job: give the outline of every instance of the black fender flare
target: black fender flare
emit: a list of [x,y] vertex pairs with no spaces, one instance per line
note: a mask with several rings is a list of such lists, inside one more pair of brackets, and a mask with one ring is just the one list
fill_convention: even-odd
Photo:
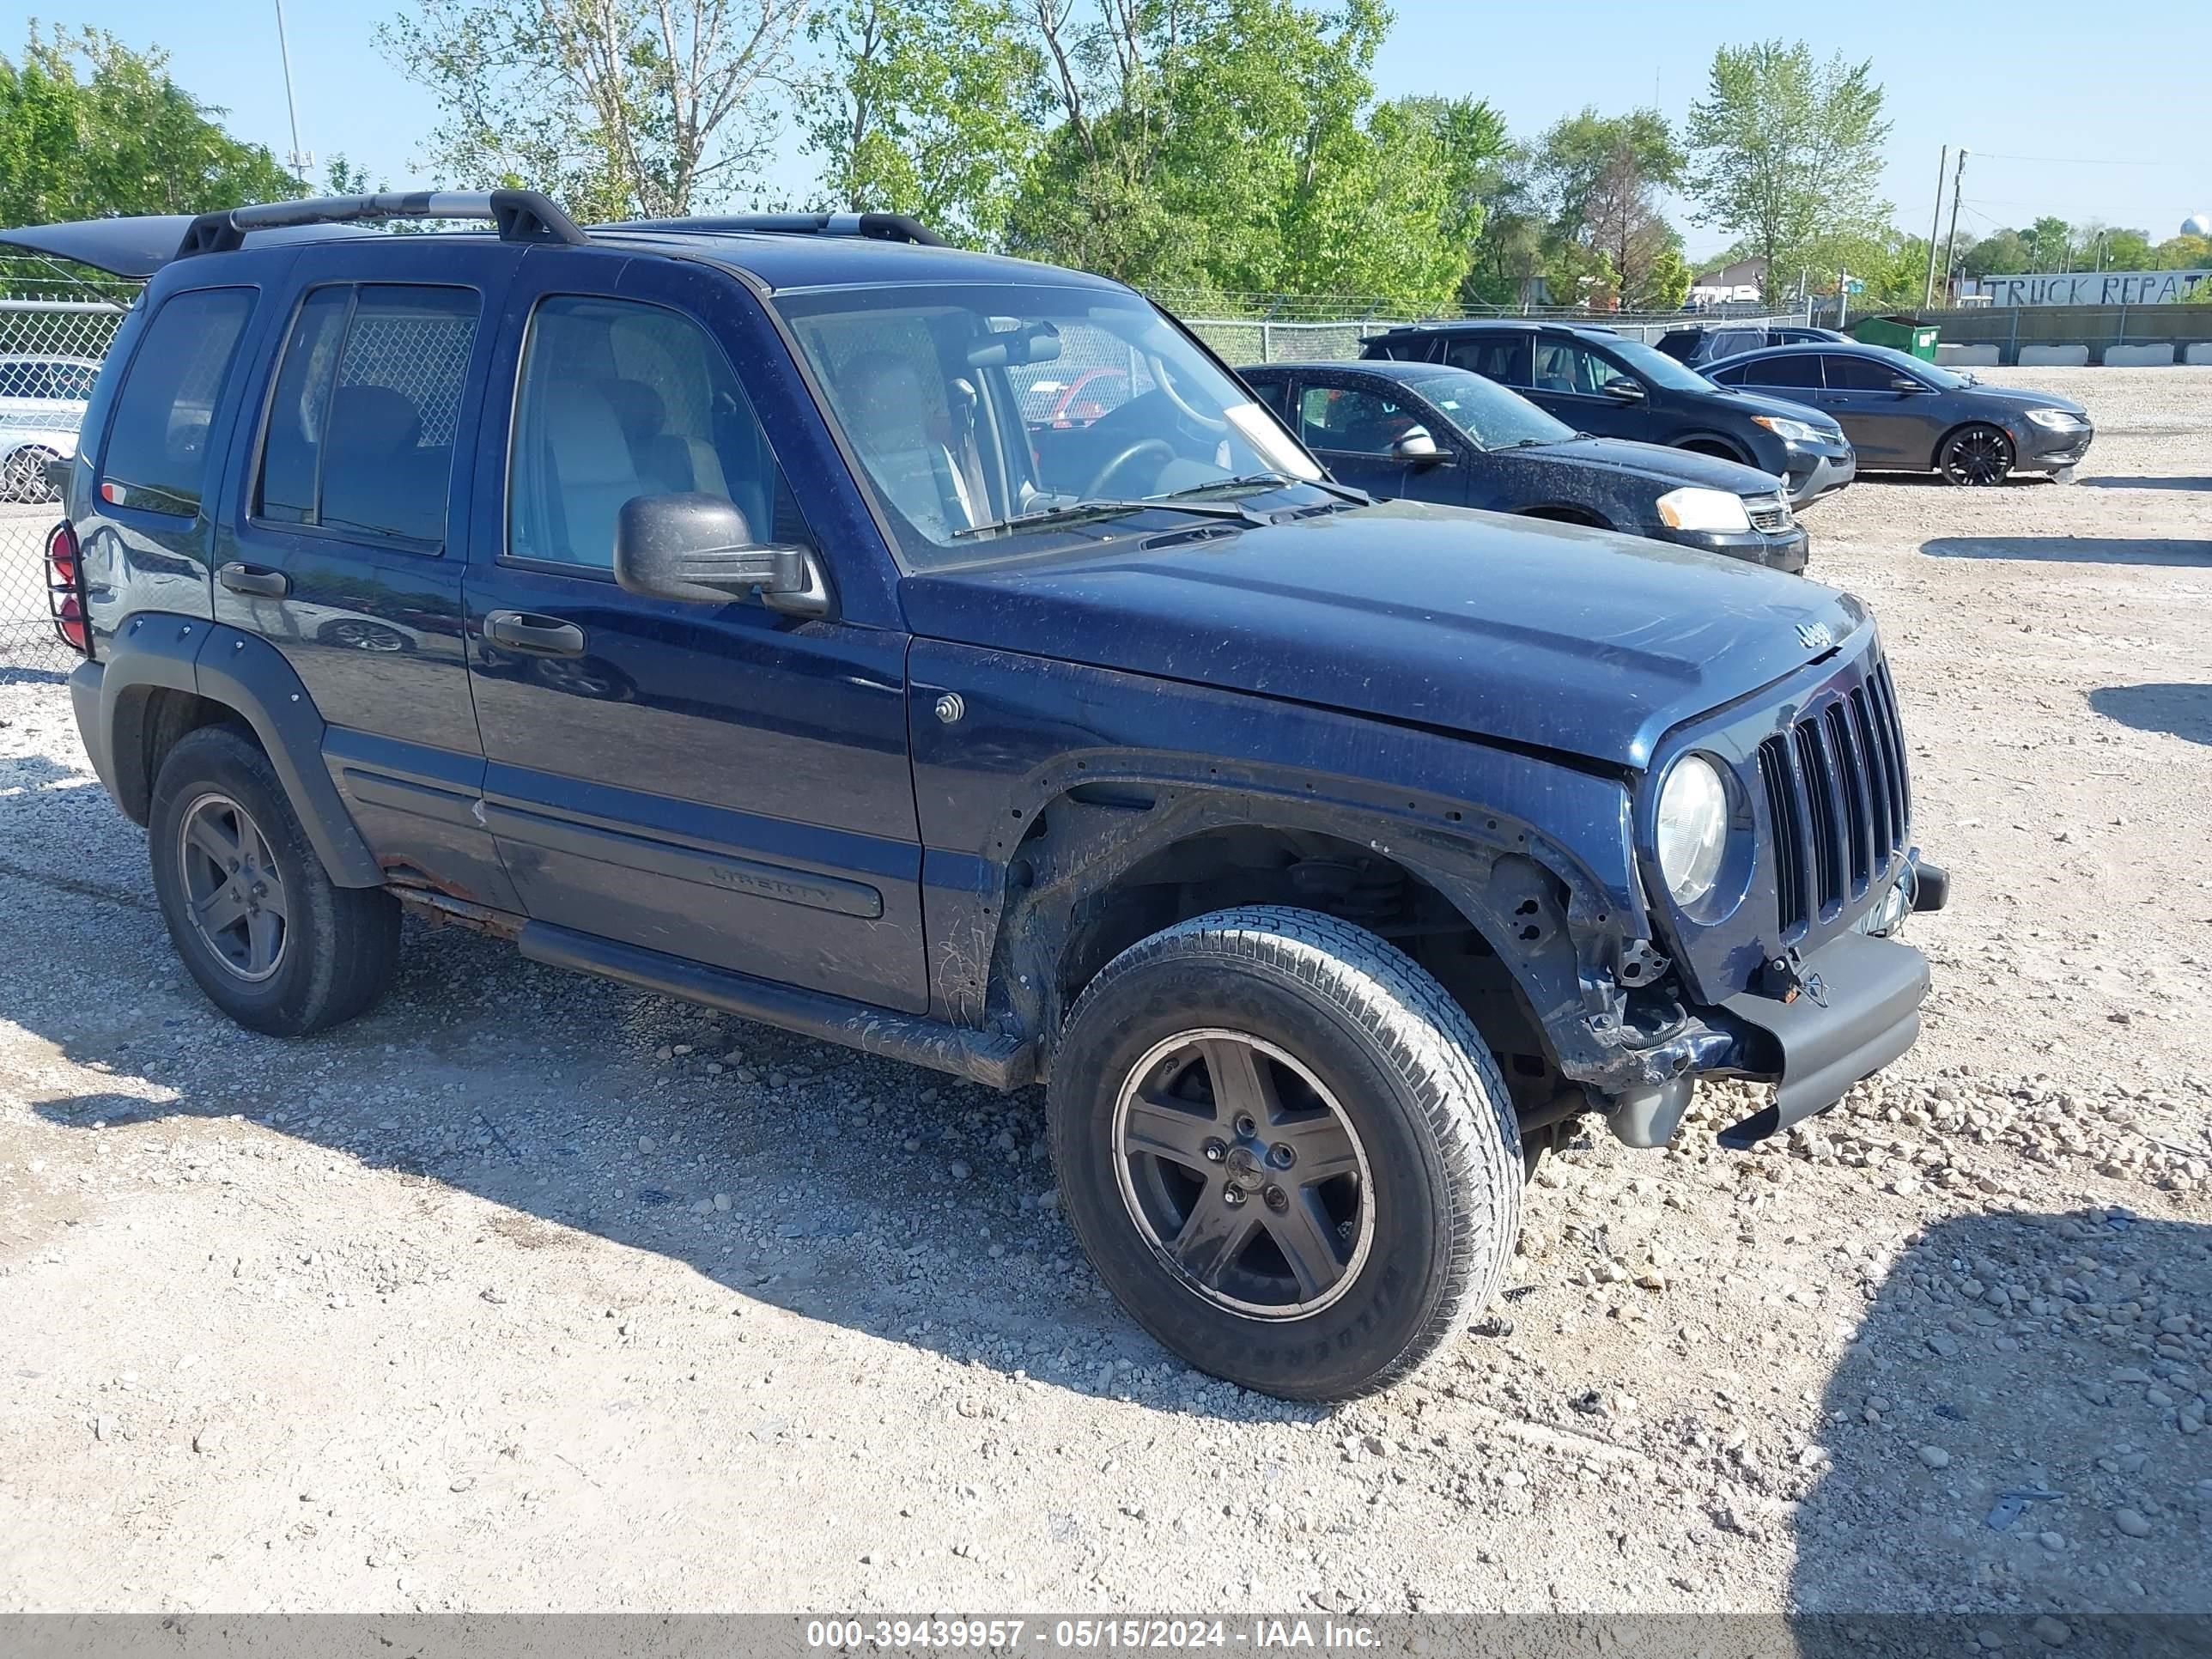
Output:
[[98,771],[125,814],[143,825],[149,814],[152,777],[143,762],[147,712],[157,690],[190,692],[232,710],[249,726],[269,757],[331,882],[344,888],[383,886],[383,873],[350,816],[321,757],[325,725],[304,685],[280,651],[259,636],[223,624],[163,613],[135,616],[102,644],[102,659],[76,672],[98,669],[96,708],[88,684],[76,690],[81,720],[97,721],[86,735]]
[[1669,440],[1667,447],[1693,453],[1705,453],[1698,446],[1727,451],[1723,458],[1762,471],[1767,470],[1743,443],[1723,433],[1703,429],[1693,429],[1681,434]]

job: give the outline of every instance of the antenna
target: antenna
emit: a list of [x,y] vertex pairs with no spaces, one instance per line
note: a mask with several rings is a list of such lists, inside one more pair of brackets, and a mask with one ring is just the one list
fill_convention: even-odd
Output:
[[303,152],[301,147],[297,110],[289,59],[283,0],[274,0],[293,149],[286,160],[301,184],[306,184],[315,160],[312,153]]

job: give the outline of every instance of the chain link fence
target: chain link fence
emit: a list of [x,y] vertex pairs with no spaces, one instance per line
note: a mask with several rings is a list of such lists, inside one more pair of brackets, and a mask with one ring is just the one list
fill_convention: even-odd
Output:
[[43,258],[0,258],[0,672],[59,674],[77,659],[56,633],[50,606],[45,551],[47,538],[58,518],[57,493],[46,476],[46,462],[73,457],[92,385],[137,289],[134,285],[87,281]]

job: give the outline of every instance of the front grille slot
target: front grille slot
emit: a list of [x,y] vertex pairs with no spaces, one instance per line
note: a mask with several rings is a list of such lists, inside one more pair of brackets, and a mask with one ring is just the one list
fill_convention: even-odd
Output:
[[1749,498],[1745,503],[1751,524],[1764,533],[1775,533],[1787,529],[1792,522],[1790,512],[1786,502],[1779,496]]
[[1904,739],[1887,667],[1878,664],[1862,683],[1834,696],[1759,745],[1758,765],[1771,842],[1779,927],[1786,939],[1802,936],[1815,921],[1832,916],[1866,892],[1910,842],[1910,798]]

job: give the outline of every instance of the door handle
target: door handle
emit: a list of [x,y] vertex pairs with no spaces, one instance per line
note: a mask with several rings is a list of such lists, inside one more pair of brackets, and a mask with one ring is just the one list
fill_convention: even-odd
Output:
[[586,641],[584,631],[576,625],[552,617],[507,611],[495,611],[486,615],[483,628],[485,638],[508,648],[533,654],[556,656],[578,656],[585,653]]
[[222,566],[217,572],[217,579],[226,590],[248,596],[276,599],[285,598],[289,589],[289,578],[282,571],[234,562]]

